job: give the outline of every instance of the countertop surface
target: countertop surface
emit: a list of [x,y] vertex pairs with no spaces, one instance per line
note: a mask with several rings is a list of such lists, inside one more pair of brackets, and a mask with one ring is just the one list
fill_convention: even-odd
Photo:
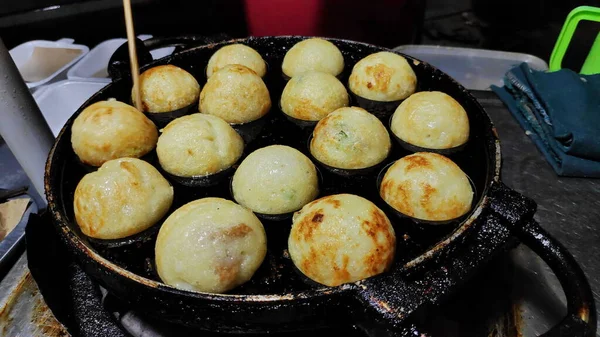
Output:
[[[600,180],[594,179],[558,177],[530,139],[495,94],[491,92],[473,92],[478,100],[485,108],[496,126],[501,141],[502,157],[502,181],[510,187],[536,201],[539,207],[534,218],[573,254],[588,277],[596,302],[600,304],[600,233],[598,229],[600,217]],[[525,247],[521,246],[511,253],[517,269],[515,281],[520,283],[522,300],[521,307],[525,324],[525,335],[538,334],[546,331],[550,325],[556,324],[566,313],[566,302],[560,284],[544,262]]]

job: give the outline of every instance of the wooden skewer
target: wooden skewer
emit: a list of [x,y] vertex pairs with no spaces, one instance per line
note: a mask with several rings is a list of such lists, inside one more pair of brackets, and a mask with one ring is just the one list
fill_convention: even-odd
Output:
[[136,49],[135,37],[132,14],[131,4],[131,0],[123,0],[125,19],[127,34],[129,55],[130,61],[131,71],[133,82],[133,90],[135,99],[134,101],[135,105],[138,110],[143,111],[142,108],[141,96],[139,86],[139,68]]

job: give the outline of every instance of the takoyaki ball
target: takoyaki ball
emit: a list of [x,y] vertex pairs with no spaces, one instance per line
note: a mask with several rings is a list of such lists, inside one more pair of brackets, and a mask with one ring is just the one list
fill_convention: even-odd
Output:
[[169,216],[160,229],[155,246],[155,255],[157,271],[163,282],[179,289],[212,293],[224,293],[250,280],[261,264],[266,254],[266,235],[262,224],[256,216],[249,210],[231,201],[220,198],[203,198],[189,203],[179,208]]
[[412,145],[427,149],[448,149],[457,147],[466,143],[469,138],[469,120],[465,109],[452,97],[442,92],[436,91],[428,91],[415,93],[402,102],[393,115],[391,123],[391,131],[401,140]]
[[97,171],[85,175],[77,185],[74,195],[74,213],[76,221],[83,233],[90,237],[100,239],[121,239],[141,232],[151,227],[164,217],[170,208],[173,200],[173,188],[165,178],[150,164],[142,160],[133,158],[121,158],[105,162]]
[[295,266],[306,276],[316,282],[329,286],[335,286],[345,283],[358,281],[382,273],[390,268],[393,262],[396,245],[395,232],[389,220],[383,211],[370,201],[359,196],[348,194],[339,194],[321,198],[310,203],[294,214],[292,227],[288,242],[288,251]]
[[[170,112],[187,107],[197,102],[200,91],[200,86],[196,79],[188,72],[185,70],[173,65],[161,65],[149,69],[143,72],[140,76],[140,92],[143,112],[156,113],[163,113]],[[132,101],[135,102],[135,94],[132,89]]]
[[367,56],[355,64],[349,79],[349,87],[350,91],[359,96],[373,101],[384,102],[389,102],[402,100],[414,93],[416,89],[417,80],[416,75],[404,57],[390,52],[379,52]]
[[286,84],[281,97],[281,108],[284,113],[296,119],[307,121],[317,121],[323,118],[331,112],[339,108],[348,106],[349,102],[348,94],[343,84],[334,76],[327,73],[310,71],[295,76]]
[[261,55],[257,51],[252,48],[242,44],[233,44],[222,47],[213,54],[209,60],[206,70],[206,75],[208,79],[216,72],[227,65],[236,64],[245,66],[257,73],[258,76],[263,77],[266,73],[266,64]]
[[470,211],[474,194],[472,186],[466,174],[451,160],[440,154],[424,152],[419,152],[402,158],[395,162],[384,175],[380,188],[380,196],[393,208],[404,215],[418,219],[430,221],[441,221],[452,220],[461,216]]
[[362,108],[354,107],[345,107],[336,110],[327,116],[318,123],[313,132],[313,137],[310,143],[310,152],[319,162],[335,168],[348,169],[359,169],[371,167],[380,163],[388,156],[391,148],[391,143],[389,135],[385,127],[379,119]]
[[197,113],[175,119],[164,128],[158,140],[157,153],[161,167],[170,174],[182,177],[204,176],[217,173],[230,167],[241,157],[244,147],[243,139],[231,126],[219,117]]
[[344,59],[342,54],[338,48],[332,43],[326,40],[318,38],[310,38],[297,43],[285,54],[282,66],[282,70],[285,75],[289,77],[293,77],[304,72],[311,71],[315,71],[328,73],[334,76],[341,74],[344,68]]
[[82,163],[93,166],[98,167],[107,161],[124,157],[133,157],[138,158],[147,154],[155,148],[158,137],[157,127],[141,112],[129,105],[115,100],[108,100],[95,103],[85,108],[75,120],[72,127],[71,141],[74,152]]
[[262,79],[253,70],[241,65],[227,65],[216,72],[209,78],[200,95],[200,112],[207,114],[214,115],[221,118],[230,124],[244,124],[259,119],[269,112],[271,105],[271,101],[268,89]]
[[316,168],[309,158],[296,149],[287,146],[277,145],[272,145],[254,151],[245,158],[235,172],[232,182],[232,190],[234,199],[242,205],[258,213],[267,214],[282,214],[296,211],[309,202],[315,199],[319,192],[318,179]]

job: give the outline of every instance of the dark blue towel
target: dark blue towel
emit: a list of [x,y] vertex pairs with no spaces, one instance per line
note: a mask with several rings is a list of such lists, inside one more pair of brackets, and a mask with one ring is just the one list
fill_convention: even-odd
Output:
[[504,87],[491,86],[493,90],[507,106],[512,114],[531,138],[552,166],[557,174],[563,176],[600,177],[600,75],[581,75],[567,69],[549,73],[533,70],[524,63],[508,71],[504,79]]

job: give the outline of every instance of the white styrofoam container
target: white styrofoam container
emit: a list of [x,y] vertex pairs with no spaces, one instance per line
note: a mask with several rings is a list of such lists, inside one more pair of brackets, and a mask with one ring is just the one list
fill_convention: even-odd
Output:
[[172,54],[176,47],[162,47],[164,48],[155,49],[150,51],[151,54],[154,60],[167,56]]
[[47,83],[53,80],[58,80],[64,77],[68,69],[87,54],[90,50],[86,45],[74,44],[74,40],[69,38],[64,38],[56,41],[36,40],[26,42],[10,50],[11,57],[20,71],[32,56],[35,48],[37,47],[67,49],[76,49],[82,52],[77,56],[50,75],[38,81],[26,83],[29,88],[34,88]]
[[[112,80],[108,77],[107,69],[108,63],[115,50],[128,41],[123,38],[117,38],[104,41],[95,47],[83,58],[68,71],[67,78],[73,80],[93,80],[107,83]],[[166,47],[150,51],[154,60],[169,55],[174,51],[175,47]],[[153,36],[150,35],[141,35],[137,36],[142,40],[145,40]]]
[[55,137],[56,137],[68,119],[76,112],[78,108],[92,96],[107,84],[95,81],[71,80],[64,80],[41,87],[32,94],[39,107],[44,117]]
[[503,86],[503,77],[511,68],[524,62],[529,64],[534,69],[544,71],[548,69],[547,63],[543,60],[535,56],[527,54],[493,50],[427,45],[401,45],[393,50],[416,58],[432,65],[449,75],[468,89],[473,90],[490,90],[490,86],[493,85]]

